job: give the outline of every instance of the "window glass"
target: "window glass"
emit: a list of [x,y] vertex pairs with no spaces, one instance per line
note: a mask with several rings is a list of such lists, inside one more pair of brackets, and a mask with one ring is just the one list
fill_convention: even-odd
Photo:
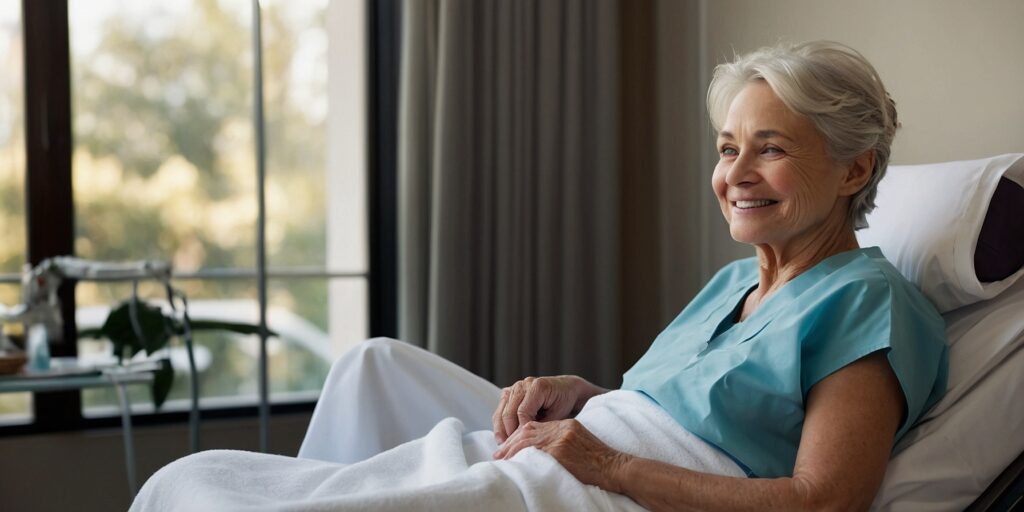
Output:
[[249,2],[240,0],[120,1],[81,0],[68,3],[71,48],[76,255],[97,260],[158,259],[171,261],[178,272],[210,267],[254,267],[255,213],[252,115],[253,84]]
[[327,92],[327,34],[325,24],[326,0],[290,0],[263,3],[263,62],[266,152],[266,194],[267,217],[266,233],[268,264],[272,267],[293,266],[326,268],[327,175],[326,152],[328,103]]
[[[3,63],[4,73],[0,74],[0,237],[4,242],[0,247],[0,273],[19,273],[25,261],[26,239],[24,177],[25,169],[24,108],[23,44],[20,14],[20,0],[0,0],[0,57]],[[5,302],[9,297],[1,297]]]
[[[17,278],[25,261],[26,245],[25,203],[24,182],[25,171],[23,47],[20,0],[0,0],[0,57],[4,72],[0,74],[0,241],[0,274],[6,274],[10,283],[0,284],[0,304],[12,306],[20,302],[20,289]],[[0,423],[24,422],[31,420],[31,395],[27,393],[0,394]],[[15,336],[20,332],[19,326],[8,325],[3,327],[6,333]]]
[[[76,255],[95,260],[158,259],[170,261],[177,273],[251,270],[255,267],[256,189],[253,129],[254,97],[251,4],[248,0],[182,0],[174,2],[107,0],[79,0],[68,3],[71,38]],[[327,0],[263,1],[263,63],[267,169],[266,189],[268,263],[272,270],[302,269],[304,276],[269,280],[269,327],[281,335],[269,340],[271,388],[275,401],[306,400],[317,395],[332,358],[366,334],[365,192],[362,165],[329,165],[331,152],[364,146],[362,115],[353,121],[353,111],[338,111],[328,99],[328,15],[332,6]],[[222,332],[200,332],[195,335],[203,406],[251,404],[256,398],[258,338]],[[242,279],[211,277],[175,281],[189,296],[193,317],[257,323],[255,278],[250,274]],[[76,290],[79,329],[101,326],[111,306],[131,296],[130,283],[78,283]],[[189,390],[180,339],[170,353],[178,371],[166,410],[186,407]],[[113,390],[84,391],[86,415],[110,414],[117,403]],[[78,343],[81,357],[111,357],[109,342],[85,338]],[[333,73],[361,83],[365,70],[341,58],[342,69]],[[152,410],[148,389],[136,385],[131,398],[139,411]],[[162,300],[164,292],[151,283],[140,286],[142,298]],[[339,132],[328,125],[340,118],[359,129]],[[344,51],[362,58],[363,43],[359,40]],[[342,100],[362,102],[341,90]],[[331,278],[329,272],[346,272],[352,275]],[[328,145],[329,133],[342,133]]]
[[270,365],[272,401],[289,401],[297,393],[318,393],[332,362],[346,349],[367,337],[366,282],[365,278],[336,278],[328,281],[309,279],[272,279],[269,283],[269,298],[268,325],[287,342],[282,346],[285,350],[270,355],[279,363]]
[[[299,267],[366,275],[365,164],[361,161],[365,147],[365,102],[362,89],[365,79],[363,22],[366,18],[352,11],[363,3],[350,0],[276,0],[263,2],[263,32],[267,159],[267,251],[270,268]],[[270,279],[270,304],[296,313],[325,333],[315,352],[329,362],[367,335],[366,277],[331,279]],[[309,370],[307,359],[292,351],[280,355],[280,364],[270,366],[272,400],[285,400],[297,390],[318,391],[324,376]]]

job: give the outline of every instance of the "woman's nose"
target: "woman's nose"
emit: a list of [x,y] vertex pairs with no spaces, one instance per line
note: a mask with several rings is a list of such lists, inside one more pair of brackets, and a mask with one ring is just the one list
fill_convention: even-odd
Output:
[[732,163],[729,167],[726,173],[725,178],[726,183],[731,186],[738,186],[757,182],[760,178],[757,172],[756,163],[754,158],[750,157],[748,153],[741,153]]

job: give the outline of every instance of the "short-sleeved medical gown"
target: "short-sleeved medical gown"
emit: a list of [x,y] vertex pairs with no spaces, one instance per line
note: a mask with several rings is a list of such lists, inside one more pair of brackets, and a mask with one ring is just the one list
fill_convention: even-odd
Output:
[[625,374],[622,388],[641,391],[667,410],[683,427],[727,453],[753,477],[792,476],[804,418],[804,406],[809,390],[820,380],[852,362],[878,351],[884,351],[904,393],[907,414],[895,437],[900,438],[921,415],[937,401],[945,391],[948,355],[943,321],[931,304],[885,259],[876,247],[835,254],[783,285],[742,322],[734,322],[742,300],[758,283],[758,264],[755,258],[737,261],[723,268],[652,344],[647,353]]

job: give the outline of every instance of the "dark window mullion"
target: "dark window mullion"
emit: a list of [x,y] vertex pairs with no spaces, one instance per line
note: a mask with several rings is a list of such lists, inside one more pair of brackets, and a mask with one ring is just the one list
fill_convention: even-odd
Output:
[[367,133],[369,141],[367,187],[368,200],[369,266],[368,278],[369,302],[369,333],[371,337],[382,336],[397,337],[398,274],[397,269],[397,152],[398,86],[400,59],[401,6],[398,0],[378,0],[366,2],[368,13],[368,65],[367,69],[368,111]]
[[[73,254],[74,237],[71,156],[72,145],[69,40],[67,0],[22,0],[24,38],[26,145],[26,193],[27,261],[34,265],[49,257]],[[80,410],[80,393],[76,392],[36,393],[34,401],[35,423],[41,427],[78,425],[82,422]],[[65,282],[58,291],[64,320],[63,339],[50,347],[52,356],[73,356],[77,354],[74,305],[74,282]]]

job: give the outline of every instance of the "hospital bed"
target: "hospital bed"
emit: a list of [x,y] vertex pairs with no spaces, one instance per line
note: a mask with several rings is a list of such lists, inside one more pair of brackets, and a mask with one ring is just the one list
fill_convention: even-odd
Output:
[[[861,247],[876,246],[934,304],[945,320],[949,344],[949,373],[946,393],[896,445],[872,511],[1024,511],[1024,403],[1019,399],[1024,387],[1024,153],[980,160],[915,166],[891,166],[879,187],[875,209],[868,217],[869,227],[857,233]],[[295,458],[238,452],[203,452],[161,469],[167,474],[144,487],[136,503],[138,509],[184,503],[183,510],[200,498],[237,506],[240,501],[268,508],[267,501],[312,509],[312,495],[320,507],[342,503],[366,510],[390,503],[394,511],[415,508],[427,497],[419,492],[429,483],[431,509],[479,510],[484,502],[490,510],[594,509],[590,506],[564,507],[545,503],[617,503],[605,509],[634,509],[637,505],[624,497],[581,485],[553,460],[524,449],[517,460],[474,466],[470,461],[488,461],[494,440],[484,425],[465,437],[461,421],[450,418],[440,421],[428,435],[353,465],[339,465],[334,458],[317,455]],[[657,443],[633,423],[604,437],[628,444],[640,456]],[[351,363],[391,382],[397,376],[377,368],[368,349],[351,355]],[[674,456],[694,447],[673,438],[658,455]],[[344,428],[327,428],[323,444],[335,447]],[[640,408],[624,408],[616,420],[638,420]],[[356,384],[337,389],[385,389],[385,385]],[[608,400],[596,413],[614,415],[614,400]],[[618,428],[613,421],[593,421],[589,425],[607,429]],[[579,418],[591,412],[589,407],[618,391],[590,401]],[[466,446],[483,446],[489,440],[489,450],[466,450]],[[663,410],[654,408],[668,423],[674,422]],[[245,468],[242,476],[224,468]],[[274,480],[276,486],[251,485]],[[440,507],[442,497],[453,506]]]
[[[966,510],[970,512],[1009,511],[1024,511],[1024,452],[1022,452],[999,474],[985,490]],[[1024,405],[1020,401],[1021,393],[1024,389],[1024,350],[1017,348],[1014,357],[1008,359],[1008,371],[1015,372],[1018,378],[1015,385],[1004,390],[1012,402],[1016,401],[1016,405],[1010,405],[1019,409]],[[1024,438],[1024,425],[1019,420],[1021,416],[1017,416],[1016,421],[1010,425],[1007,431],[1010,436],[1019,439]],[[1024,316],[1024,301],[1022,301],[1017,312],[1018,316]],[[1018,203],[1024,209],[1024,197]],[[1024,230],[1020,236],[1024,242]],[[1024,214],[1019,218],[1024,221]],[[1024,187],[1020,193],[1024,195]]]
[[857,233],[861,246],[878,245],[887,258],[934,303],[946,322],[950,351],[949,381],[946,394],[896,446],[874,508],[881,510],[935,511],[944,510],[999,511],[1024,509],[1024,373],[1024,154],[1011,154],[981,160],[912,166],[892,166],[879,186],[876,209],[868,218],[870,227]]

